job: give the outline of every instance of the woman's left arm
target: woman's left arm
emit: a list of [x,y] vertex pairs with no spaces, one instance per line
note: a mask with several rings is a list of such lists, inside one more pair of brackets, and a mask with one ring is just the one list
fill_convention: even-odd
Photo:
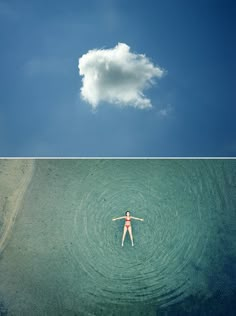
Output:
[[132,219],[141,220],[139,221],[144,221],[144,219],[139,218],[131,216]]

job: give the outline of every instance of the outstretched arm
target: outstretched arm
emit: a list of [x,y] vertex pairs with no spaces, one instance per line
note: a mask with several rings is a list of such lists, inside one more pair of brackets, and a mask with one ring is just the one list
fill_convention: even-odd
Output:
[[113,221],[125,218],[125,216],[121,216],[123,217],[113,218],[112,221]]
[[131,216],[132,219],[141,220],[139,221],[144,221],[144,219],[139,218]]

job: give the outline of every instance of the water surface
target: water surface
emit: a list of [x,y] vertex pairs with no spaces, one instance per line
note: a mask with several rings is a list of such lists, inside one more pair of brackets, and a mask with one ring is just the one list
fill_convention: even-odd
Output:
[[[236,211],[236,160],[128,160],[88,160],[37,160],[32,181],[27,191],[8,244],[0,258],[0,312],[11,315],[166,315],[213,315],[231,315],[236,286],[235,276],[236,240],[235,235]],[[128,233],[122,249],[121,242],[124,220],[112,222],[112,218],[122,216],[127,209],[136,217],[144,218],[144,222],[132,221],[132,226],[135,246],[132,248]]]

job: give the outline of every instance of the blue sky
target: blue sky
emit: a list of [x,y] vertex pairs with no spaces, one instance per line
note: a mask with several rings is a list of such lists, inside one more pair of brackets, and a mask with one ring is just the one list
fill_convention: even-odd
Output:
[[[235,55],[235,1],[224,0],[172,1],[145,0],[135,1],[115,0],[87,1],[35,1],[31,0],[11,1],[0,0],[0,37],[1,41],[0,60],[0,156],[59,156],[143,156],[236,156],[236,136]],[[158,65],[166,70],[167,74],[149,89],[144,92],[153,105],[151,109],[141,109],[130,106],[122,107],[101,103],[94,113],[90,104],[81,99],[80,92],[82,81],[78,71],[78,58],[92,49],[114,48],[119,42],[128,44],[132,52],[146,55],[154,65]]]

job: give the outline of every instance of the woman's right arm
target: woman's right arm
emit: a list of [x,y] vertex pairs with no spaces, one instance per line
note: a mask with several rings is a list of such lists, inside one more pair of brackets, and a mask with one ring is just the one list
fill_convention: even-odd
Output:
[[123,217],[113,218],[112,221],[113,221],[125,218],[125,216],[121,216]]

